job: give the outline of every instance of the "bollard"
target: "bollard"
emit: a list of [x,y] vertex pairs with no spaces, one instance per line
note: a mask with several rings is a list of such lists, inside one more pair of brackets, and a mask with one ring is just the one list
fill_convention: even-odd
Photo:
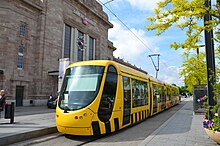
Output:
[[10,119],[10,124],[13,124],[14,122],[14,102],[10,102],[12,103],[10,104],[5,105],[5,119]]
[[13,124],[14,122],[14,102],[11,102],[11,113],[10,120],[10,124]]
[[7,104],[5,106],[5,114],[4,118],[7,119],[11,118],[10,117],[11,111],[11,105]]

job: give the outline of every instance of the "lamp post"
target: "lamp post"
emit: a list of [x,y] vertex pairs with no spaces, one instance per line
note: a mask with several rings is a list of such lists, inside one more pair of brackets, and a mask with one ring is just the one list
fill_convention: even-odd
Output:
[[200,45],[196,48],[197,52],[197,57],[199,60],[199,50],[201,47],[205,47],[205,45]]
[[[205,30],[205,39],[206,57],[207,70],[208,90],[208,103],[210,106],[214,106],[215,105],[214,96],[214,88],[213,86],[215,82],[215,64],[214,47],[213,36],[213,32],[214,31],[210,30],[211,31]],[[212,20],[211,16],[209,12],[208,10],[204,17],[204,26],[208,25],[206,23],[206,22]],[[211,0],[206,0],[205,2],[205,6],[211,9]]]

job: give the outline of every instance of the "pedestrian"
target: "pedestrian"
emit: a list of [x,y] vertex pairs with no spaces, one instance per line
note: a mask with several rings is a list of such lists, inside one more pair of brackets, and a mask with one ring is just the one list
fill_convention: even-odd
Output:
[[50,96],[48,98],[47,104],[48,108],[53,108],[54,107],[54,103],[55,99],[52,95],[51,93]]
[[51,93],[49,97],[48,96],[48,101],[53,101],[53,97]]
[[6,103],[5,92],[6,91],[2,90],[0,92],[0,119],[1,117],[1,112],[4,111],[5,103]]

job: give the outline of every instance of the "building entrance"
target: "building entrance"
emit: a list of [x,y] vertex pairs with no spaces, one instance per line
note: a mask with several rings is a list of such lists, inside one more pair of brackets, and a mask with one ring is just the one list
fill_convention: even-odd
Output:
[[23,100],[24,90],[24,86],[16,86],[16,106],[23,106]]

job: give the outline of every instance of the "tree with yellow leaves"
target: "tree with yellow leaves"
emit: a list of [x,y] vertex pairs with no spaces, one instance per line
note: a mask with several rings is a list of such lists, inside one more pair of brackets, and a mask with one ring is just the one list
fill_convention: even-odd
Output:
[[[192,92],[192,86],[198,84],[206,83],[206,74],[205,59],[204,61],[205,56],[201,54],[200,59],[196,56],[189,55],[189,51],[200,47],[197,45],[202,42],[204,30],[214,30],[215,34],[215,38],[214,39],[216,47],[215,52],[216,58],[220,58],[219,53],[220,55],[220,48],[218,43],[220,42],[220,29],[217,27],[220,23],[220,0],[216,0],[215,4],[212,5],[212,9],[205,6],[205,0],[162,0],[160,3],[159,1],[157,7],[154,11],[155,16],[148,17],[147,20],[151,23],[145,28],[149,31],[156,30],[156,35],[160,35],[170,28],[171,26],[175,26],[178,29],[185,31],[186,39],[182,42],[174,42],[169,46],[177,50],[181,48],[184,49],[183,56],[185,60],[181,68],[182,69],[180,75],[184,77],[185,83]],[[212,17],[212,20],[204,22],[204,16],[208,11]],[[218,61],[216,75],[219,76],[219,70],[218,66],[220,65]],[[204,23],[206,24],[204,27]]]

